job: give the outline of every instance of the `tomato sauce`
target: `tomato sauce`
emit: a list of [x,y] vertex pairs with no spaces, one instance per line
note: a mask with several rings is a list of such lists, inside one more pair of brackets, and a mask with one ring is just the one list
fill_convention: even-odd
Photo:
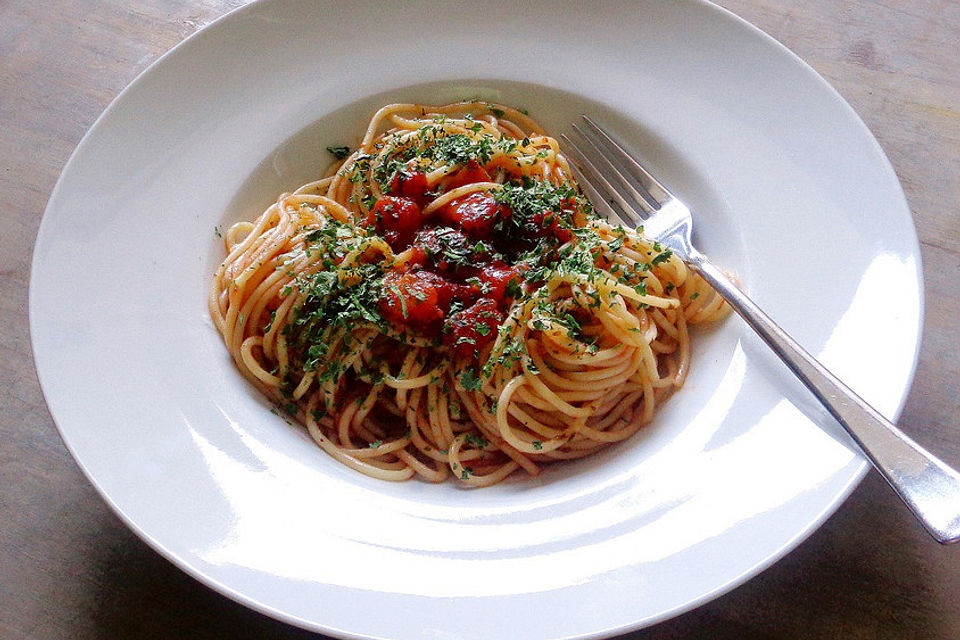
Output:
[[[441,341],[459,358],[476,358],[494,341],[512,302],[522,292],[524,272],[516,257],[541,242],[562,243],[572,239],[572,233],[559,224],[560,216],[546,209],[523,220],[514,219],[514,212],[488,191],[475,191],[447,203],[426,217],[421,211],[440,194],[431,192],[425,174],[414,171],[399,171],[391,181],[389,194],[378,199],[365,222],[367,227],[385,238],[396,253],[411,251],[401,270],[387,272],[379,304],[380,314],[392,324]],[[471,184],[491,181],[491,176],[482,165],[473,160],[446,180],[442,188],[447,191]],[[562,210],[561,215],[570,216],[571,210]]]

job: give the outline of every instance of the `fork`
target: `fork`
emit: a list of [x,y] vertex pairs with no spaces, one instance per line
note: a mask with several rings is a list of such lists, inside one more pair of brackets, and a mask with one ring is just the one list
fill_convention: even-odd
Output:
[[898,494],[929,533],[940,543],[948,544],[960,541],[960,474],[917,444],[832,374],[769,317],[719,269],[692,245],[693,218],[689,208],[639,164],[623,147],[587,116],[581,116],[585,127],[571,125],[581,143],[564,134],[560,134],[573,161],[572,167],[596,209],[628,224],[642,223],[644,234],[667,247],[713,287],[780,358],[850,435],[873,465]]

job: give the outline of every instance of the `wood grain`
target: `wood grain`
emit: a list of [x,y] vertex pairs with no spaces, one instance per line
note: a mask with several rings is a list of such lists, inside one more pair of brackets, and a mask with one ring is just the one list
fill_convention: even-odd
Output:
[[[0,638],[306,638],[315,636],[261,616],[210,591],[157,555],[121,524],[81,475],[60,440],[43,401],[32,364],[26,307],[31,249],[44,206],[61,169],[81,136],[114,96],[153,60],[186,36],[237,5],[239,0],[95,0],[88,2],[6,0],[0,6],[0,370]],[[920,236],[926,283],[926,317],[917,374],[901,420],[904,429],[954,464],[960,464],[960,335],[960,72],[960,4],[950,0],[876,1],[722,0],[721,4],[775,37],[813,66],[850,102],[879,140],[903,184]],[[960,547],[940,548],[920,530],[875,473],[870,475],[834,517],[782,561],[734,591],[685,615],[624,637],[635,639],[904,638],[954,639],[960,637]]]

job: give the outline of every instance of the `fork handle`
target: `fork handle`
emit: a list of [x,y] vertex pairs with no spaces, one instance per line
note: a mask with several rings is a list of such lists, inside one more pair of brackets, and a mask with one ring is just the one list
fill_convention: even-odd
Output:
[[853,438],[864,453],[934,538],[940,543],[947,544],[960,541],[960,474],[918,445],[838,379],[804,349],[766,314],[720,270],[698,252],[688,258],[688,265],[703,277],[759,335],[816,397]]

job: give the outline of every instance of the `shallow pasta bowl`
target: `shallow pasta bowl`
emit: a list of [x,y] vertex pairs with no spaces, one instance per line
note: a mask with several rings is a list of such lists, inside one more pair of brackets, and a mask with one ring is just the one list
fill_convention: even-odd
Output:
[[196,578],[247,605],[306,628],[349,638],[598,637],[636,628],[691,608],[747,579],[794,547],[834,510],[862,477],[866,465],[838,429],[735,322],[695,334],[691,377],[648,429],[600,456],[552,467],[535,480],[521,478],[480,492],[422,483],[388,484],[361,476],[326,457],[299,426],[287,424],[234,369],[204,308],[210,279],[223,254],[216,231],[262,211],[278,194],[311,180],[327,165],[326,145],[353,145],[376,107],[394,101],[446,102],[474,96],[523,107],[555,135],[583,111],[599,116],[698,211],[699,244],[806,347],[889,418],[897,415],[911,380],[922,313],[917,241],[899,184],[876,142],[849,107],[809,68],[762,33],[714,6],[693,1],[558,8],[551,3],[485,4],[486,21],[472,6],[422,3],[404,8],[274,0],[246,6],[193,36],[158,61],[117,98],[80,144],[53,193],[37,240],[31,284],[31,327],[40,382],[62,436],[84,472],[122,519],[151,545]]

